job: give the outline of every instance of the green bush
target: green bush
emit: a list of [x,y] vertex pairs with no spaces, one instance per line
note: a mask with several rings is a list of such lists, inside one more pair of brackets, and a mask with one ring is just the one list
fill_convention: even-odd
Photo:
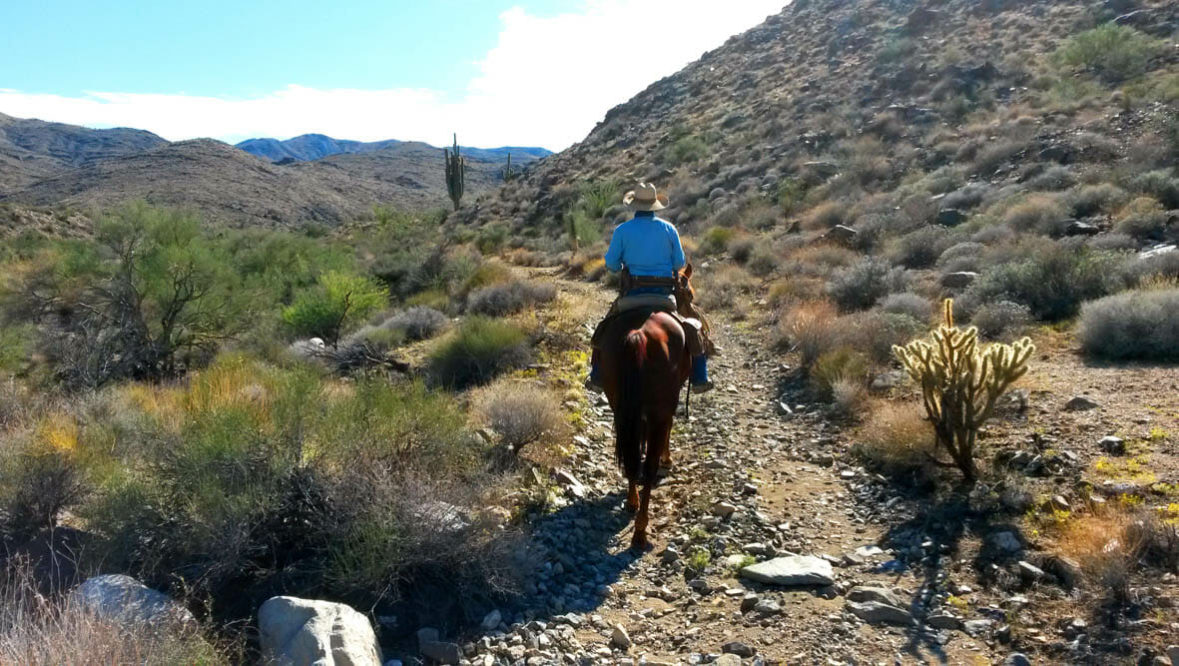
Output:
[[865,310],[871,307],[882,298],[890,293],[904,291],[908,281],[908,277],[903,268],[894,268],[888,262],[874,258],[865,258],[857,263],[836,272],[827,286],[827,293],[838,306],[845,311]]
[[987,271],[966,291],[963,300],[979,304],[1007,300],[1026,305],[1036,317],[1044,320],[1055,321],[1072,317],[1078,312],[1082,302],[1106,295],[1119,287],[1117,276],[1124,257],[1117,253],[1097,251],[1082,245],[1070,244],[1061,242],[1042,246],[1025,258],[1013,260],[993,267]]
[[507,322],[480,317],[470,317],[431,354],[429,361],[429,374],[433,383],[452,389],[461,389],[489,382],[501,373],[527,365],[532,356],[527,337],[520,329]]
[[866,383],[871,367],[868,358],[859,352],[847,347],[839,347],[820,356],[810,372],[809,379],[813,390],[824,400],[832,399],[835,385],[841,382],[854,382],[861,385]]
[[342,333],[388,304],[388,291],[370,278],[333,271],[329,271],[318,278],[316,287],[302,292],[291,305],[283,310],[283,319],[298,335],[321,337],[328,345],[336,346]]
[[1179,288],[1128,291],[1085,304],[1081,312],[1079,335],[1083,350],[1091,356],[1111,360],[1123,360],[1170,361],[1179,360]]
[[713,255],[720,254],[726,251],[734,240],[737,233],[735,229],[729,227],[719,226],[710,227],[704,234],[698,249],[702,253],[708,255]]
[[1057,49],[1053,57],[1058,64],[1068,67],[1091,70],[1108,81],[1115,82],[1133,78],[1145,73],[1152,59],[1161,54],[1165,47],[1164,43],[1130,27],[1109,23],[1073,36]]
[[685,136],[675,141],[670,147],[666,159],[671,166],[677,166],[697,161],[707,156],[710,151],[708,144],[701,138],[694,136]]

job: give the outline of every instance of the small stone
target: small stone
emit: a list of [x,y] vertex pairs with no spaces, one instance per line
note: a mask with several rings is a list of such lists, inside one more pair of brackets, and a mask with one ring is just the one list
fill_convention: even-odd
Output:
[[827,586],[834,584],[834,576],[831,563],[821,558],[810,556],[796,556],[776,558],[745,567],[740,571],[741,576],[762,583],[786,586]]
[[859,602],[848,600],[845,606],[851,613],[870,624],[891,624],[904,626],[912,623],[913,619],[909,611],[899,607],[877,601],[869,601]]
[[778,614],[781,610],[781,606],[776,601],[769,599],[763,599],[754,606],[753,611],[762,614]]
[[1068,511],[1072,508],[1067,500],[1061,495],[1056,495],[1051,498],[1051,504],[1053,508],[1058,511]]
[[1166,652],[1168,656],[1171,660],[1173,664],[1179,665],[1179,645],[1171,645],[1166,648]]
[[761,600],[759,595],[755,594],[748,594],[743,597],[740,605],[740,609],[742,613],[748,612],[756,607]]
[[1076,396],[1069,400],[1065,405],[1064,409],[1067,411],[1086,411],[1098,408],[1100,405],[1095,401],[1089,398],[1082,396]]
[[1003,665],[1006,666],[1031,666],[1031,662],[1028,657],[1021,653],[1013,653],[1004,660]]
[[711,663],[715,666],[741,666],[742,662],[741,658],[734,654],[722,654]]
[[845,243],[852,241],[859,235],[856,229],[843,225],[835,225],[826,235],[826,237],[836,242]]
[[961,619],[952,615],[945,613],[935,613],[925,618],[925,624],[936,629],[951,630],[957,630],[961,628]]
[[1018,568],[1021,578],[1030,582],[1037,582],[1044,579],[1045,573],[1043,570],[1025,561],[1020,561],[1018,564]]
[[616,624],[613,628],[611,638],[611,644],[616,647],[623,649],[629,649],[633,644],[625,628],[620,624]]
[[1018,537],[1012,531],[1001,531],[990,535],[987,539],[989,545],[1003,554],[1014,554],[1022,551],[1023,546]]
[[481,627],[486,631],[491,631],[496,629],[500,624],[502,620],[502,613],[498,610],[493,610],[485,615],[481,623]]
[[742,658],[748,658],[754,656],[755,650],[751,647],[743,643],[734,641],[726,644],[722,648],[722,653],[727,654],[732,654]]
[[978,272],[968,271],[959,271],[943,275],[940,281],[942,286],[951,289],[962,289],[969,286],[975,282],[979,276]]
[[1102,451],[1110,455],[1116,455],[1118,456],[1126,454],[1126,447],[1123,439],[1115,436],[1106,436],[1099,441],[1099,446]]
[[980,637],[990,632],[994,624],[992,620],[984,619],[978,619],[976,620],[970,620],[963,622],[962,628],[964,632],[973,637]]
[[728,502],[724,502],[722,501],[715,504],[712,508],[712,513],[717,516],[723,518],[727,518],[731,516],[736,512],[738,507]]

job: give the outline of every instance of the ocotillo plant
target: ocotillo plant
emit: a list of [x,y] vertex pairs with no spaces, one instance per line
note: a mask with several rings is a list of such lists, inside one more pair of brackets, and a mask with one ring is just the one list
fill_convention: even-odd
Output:
[[461,155],[459,146],[457,142],[457,133],[454,137],[453,150],[444,148],[445,166],[445,176],[448,192],[456,211],[459,209],[464,190],[465,180],[465,160]]
[[911,377],[921,386],[925,410],[935,430],[938,448],[944,447],[967,482],[976,480],[975,447],[979,429],[991,416],[998,398],[1027,371],[1027,362],[1034,350],[1031,339],[1025,338],[1011,345],[995,343],[980,350],[977,329],[973,327],[963,330],[954,325],[951,298],[944,301],[944,323],[931,334],[928,340],[916,340],[904,346],[894,346],[893,351]]
[[511,156],[509,151],[507,157],[506,165],[502,171],[502,175],[504,182],[510,182],[514,179],[516,174],[512,171]]

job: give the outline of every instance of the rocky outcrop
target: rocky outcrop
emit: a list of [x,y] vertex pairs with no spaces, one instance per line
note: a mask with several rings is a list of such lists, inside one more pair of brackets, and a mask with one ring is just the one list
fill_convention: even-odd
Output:
[[190,612],[166,594],[148,587],[133,577],[121,574],[110,574],[91,577],[71,592],[71,600],[99,617],[125,623],[144,623],[149,624],[172,623],[188,624],[196,621]]

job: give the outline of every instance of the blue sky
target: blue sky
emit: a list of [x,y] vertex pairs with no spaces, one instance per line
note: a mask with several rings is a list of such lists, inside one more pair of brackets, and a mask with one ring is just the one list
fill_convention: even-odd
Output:
[[[539,145],[560,150],[585,135],[608,109],[781,8],[782,0],[470,0],[204,1],[198,2],[41,0],[0,4],[0,113],[100,127],[124,125],[152,130],[171,140],[208,136],[234,141],[255,136],[287,137],[314,131],[351,139],[419,139],[438,144],[454,129],[468,145]],[[650,36],[636,49],[641,26],[651,26]]]

